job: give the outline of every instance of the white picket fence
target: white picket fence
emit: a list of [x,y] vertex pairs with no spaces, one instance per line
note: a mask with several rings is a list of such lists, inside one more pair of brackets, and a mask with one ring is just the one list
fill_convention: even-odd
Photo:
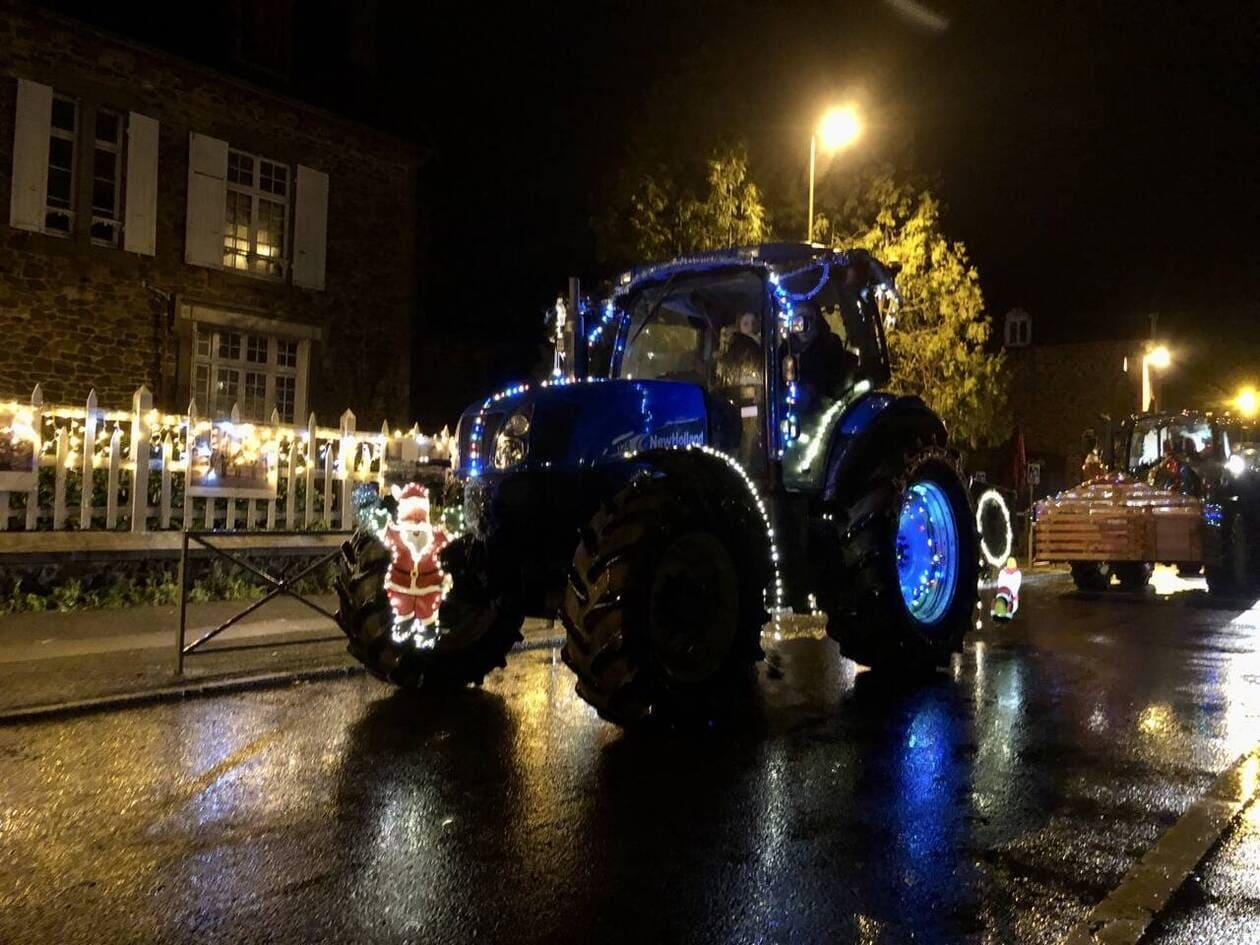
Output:
[[[50,497],[45,473],[42,499],[38,473],[33,488],[19,492],[0,490],[0,531],[129,531],[134,533],[174,529],[271,530],[315,530],[353,527],[353,489],[364,482],[384,486],[387,466],[433,463],[435,473],[449,456],[450,436],[446,430],[432,437],[382,426],[375,434],[356,431],[354,413],[346,409],[335,428],[318,426],[313,412],[304,426],[282,424],[274,411],[270,423],[241,423],[237,407],[227,419],[198,418],[195,402],[185,413],[168,415],[154,409],[150,392],[143,386],[134,393],[130,410],[100,409],[93,390],[82,407],[45,404],[38,384],[27,402],[0,402],[0,448],[0,461],[12,458],[18,441],[32,442],[38,469],[53,469]],[[268,451],[275,478],[275,489],[269,497],[244,497],[228,489],[194,497],[186,486],[193,440],[212,423],[249,438],[257,449]],[[0,464],[0,485],[24,471]]]

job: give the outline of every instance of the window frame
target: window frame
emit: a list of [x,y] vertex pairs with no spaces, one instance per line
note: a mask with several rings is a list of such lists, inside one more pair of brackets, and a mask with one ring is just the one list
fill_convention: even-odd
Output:
[[[223,271],[284,283],[289,278],[292,235],[293,195],[296,185],[294,169],[288,163],[228,145],[228,172],[225,176],[225,208],[223,246]],[[258,239],[260,206],[263,201],[281,205],[282,231],[278,255],[263,255],[258,253]],[[249,215],[247,234],[248,249],[243,256],[235,247],[230,247],[228,242],[241,240],[229,228],[237,225],[233,221],[228,207],[234,196],[247,198]],[[271,165],[275,181],[274,168],[283,168],[285,173],[284,194],[280,195],[261,187],[263,164]],[[239,160],[247,157],[252,163],[249,186],[230,179],[233,157]],[[274,271],[255,267],[258,261],[266,261],[274,264]],[[247,265],[239,267],[231,261],[238,258],[246,259]]]
[[[280,411],[281,424],[296,425],[302,418],[309,367],[309,345],[303,339],[206,321],[195,321],[193,325],[192,354],[189,375],[190,395],[200,411],[213,418],[230,415],[232,404],[238,406],[242,422],[270,423],[273,410],[281,409],[281,386],[289,388],[291,399],[291,417]],[[263,375],[264,387],[262,410],[255,412],[248,407],[244,396],[250,375]],[[220,405],[214,389],[221,371],[236,371],[235,393],[230,404]],[[261,362],[250,358],[253,340],[265,340],[266,360]],[[225,336],[237,336],[236,356],[221,353]],[[201,369],[206,371],[202,382]]]
[[[90,242],[96,245],[117,248],[122,247],[122,234],[124,223],[123,191],[124,151],[126,140],[126,114],[106,107],[97,107],[92,110],[92,154],[90,207],[91,211],[91,223],[88,230]],[[114,155],[114,218],[107,218],[99,215],[95,203],[95,185],[99,179],[96,174],[96,153],[100,149]],[[98,136],[97,121],[101,114],[112,115],[116,120],[116,139],[112,142],[106,142]],[[98,223],[107,223],[114,227],[112,240],[103,239],[93,236],[91,230]]]
[[[68,170],[70,181],[68,207],[52,206],[49,201],[50,188],[46,179],[44,190],[44,219],[40,230],[47,235],[65,239],[75,238],[78,218],[77,210],[80,132],[82,128],[82,102],[77,98],[54,90],[50,106],[49,123],[49,152],[47,167],[49,176],[54,168],[51,143],[53,139],[68,141],[71,149],[70,166]],[[54,125],[52,115],[58,101],[68,103],[74,110],[74,126],[72,130],[67,130]],[[68,227],[65,231],[49,227],[48,217],[53,214],[64,215],[68,220]]]

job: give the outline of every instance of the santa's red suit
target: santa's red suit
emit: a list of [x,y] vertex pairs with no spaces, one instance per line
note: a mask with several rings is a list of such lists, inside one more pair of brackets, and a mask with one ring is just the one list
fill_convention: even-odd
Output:
[[424,486],[413,483],[393,492],[398,502],[397,517],[381,533],[382,540],[392,553],[392,560],[385,587],[398,622],[416,620],[423,627],[436,621],[442,602],[452,583],[451,577],[441,570],[439,555],[450,539],[442,525],[435,527],[429,522],[429,501]]

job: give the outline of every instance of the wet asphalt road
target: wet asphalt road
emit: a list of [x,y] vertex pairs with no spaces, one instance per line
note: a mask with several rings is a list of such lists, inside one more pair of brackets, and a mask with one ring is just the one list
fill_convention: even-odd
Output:
[[[1055,942],[1117,885],[1126,871],[1238,755],[1260,740],[1260,608],[1216,606],[1195,589],[1171,596],[1081,598],[1056,576],[1025,588],[1024,608],[1014,623],[977,631],[952,671],[924,684],[896,686],[842,661],[829,641],[804,636],[774,644],[780,671],[763,668],[742,715],[702,733],[625,733],[601,721],[573,695],[571,676],[549,648],[520,653],[486,686],[433,705],[361,678],[0,729],[0,942]],[[1231,860],[1229,837],[1211,859],[1209,880],[1237,892],[1214,916],[1215,940],[1185,932],[1204,904],[1182,894],[1155,933],[1170,941],[1234,941],[1255,915],[1257,841],[1245,831]]]

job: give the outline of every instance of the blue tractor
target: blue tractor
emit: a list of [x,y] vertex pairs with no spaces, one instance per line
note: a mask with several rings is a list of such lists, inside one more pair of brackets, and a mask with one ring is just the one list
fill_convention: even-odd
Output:
[[789,610],[820,609],[843,654],[865,666],[900,674],[946,664],[975,617],[980,550],[968,490],[940,419],[918,398],[885,391],[890,372],[884,325],[898,302],[891,270],[862,250],[840,251],[804,244],[771,244],[685,258],[628,272],[604,301],[578,316],[574,376],[514,387],[474,403],[459,420],[452,466],[464,485],[464,530],[441,549],[426,588],[441,607],[401,608],[389,594],[398,566],[378,523],[365,525],[343,549],[339,619],[354,653],[375,675],[399,685],[433,687],[477,683],[505,661],[526,616],[561,617],[566,633],[562,659],[576,673],[578,693],[608,719],[627,725],[652,717],[713,717],[760,657],[763,626]]

